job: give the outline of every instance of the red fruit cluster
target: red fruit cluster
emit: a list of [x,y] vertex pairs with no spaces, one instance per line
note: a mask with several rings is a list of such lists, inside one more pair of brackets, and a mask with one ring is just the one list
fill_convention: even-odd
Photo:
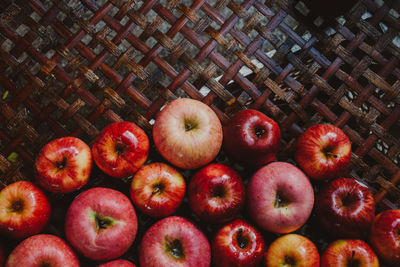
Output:
[[[153,128],[153,141],[160,155],[176,168],[149,158],[150,140],[141,128],[130,122],[113,123],[104,128],[94,141],[92,149],[77,137],[63,137],[52,141],[43,147],[37,156],[34,168],[34,176],[38,185],[52,194],[68,194],[81,190],[79,195],[71,201],[65,215],[65,235],[68,243],[54,235],[46,234],[51,211],[49,199],[40,188],[28,181],[20,181],[9,185],[0,192],[0,234],[15,239],[23,240],[5,259],[5,253],[0,243],[0,267],[5,262],[7,267],[18,266],[80,266],[79,259],[91,259],[101,266],[135,266],[132,262],[116,258],[128,256],[137,235],[141,238],[135,257],[139,266],[210,266],[211,262],[215,267],[232,266],[380,266],[375,251],[381,259],[392,266],[400,266],[400,210],[389,210],[375,216],[375,203],[371,191],[358,180],[346,178],[351,156],[351,143],[345,134],[337,127],[327,124],[314,125],[306,130],[298,139],[294,147],[294,158],[299,166],[276,160],[279,151],[281,134],[278,124],[261,112],[249,109],[241,111],[232,118],[223,129],[217,116],[209,106],[193,99],[179,99],[169,103],[158,115]],[[293,232],[301,228],[309,219],[314,209],[315,219],[324,231],[337,239],[325,248],[321,258],[312,240]],[[101,187],[81,188],[88,184],[92,168],[92,156],[99,170],[111,177],[127,181],[131,179],[130,187],[121,192],[111,188]],[[156,221],[140,235],[139,215]],[[222,147],[229,159],[224,164],[212,162]],[[193,214],[190,219],[180,216],[180,208],[190,208]],[[180,173],[182,169],[195,170],[194,175],[186,178]],[[264,240],[268,232],[283,235],[273,240]],[[252,177],[241,177],[238,170],[252,170]],[[210,226],[213,233],[205,233]],[[204,223],[196,225],[196,219]],[[371,247],[363,239],[371,243]]]

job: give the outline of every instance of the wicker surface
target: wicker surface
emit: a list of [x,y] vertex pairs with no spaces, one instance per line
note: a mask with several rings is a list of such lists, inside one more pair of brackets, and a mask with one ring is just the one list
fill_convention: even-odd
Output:
[[[368,0],[361,1],[339,22],[327,30],[312,24],[300,13],[291,1],[182,1],[89,0],[73,1],[51,0],[16,0],[1,2],[0,32],[0,179],[3,186],[18,179],[32,179],[32,166],[35,156],[44,144],[57,137],[71,135],[79,137],[90,144],[102,128],[109,123],[124,120],[134,121],[151,135],[152,122],[160,108],[168,101],[177,97],[190,97],[203,101],[214,109],[223,124],[241,108],[255,108],[261,110],[277,121],[283,134],[280,160],[291,154],[294,141],[303,130],[312,124],[328,122],[342,128],[352,141],[352,166],[348,175],[366,182],[374,192],[380,209],[400,207],[400,143],[400,95],[400,54],[399,41],[400,23],[399,12],[385,4]],[[239,72],[245,66],[254,73],[246,77]]]

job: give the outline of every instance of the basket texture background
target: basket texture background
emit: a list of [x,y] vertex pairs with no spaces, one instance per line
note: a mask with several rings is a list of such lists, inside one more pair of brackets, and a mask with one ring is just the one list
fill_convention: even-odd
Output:
[[[295,139],[309,126],[319,123],[331,123],[341,128],[352,141],[352,166],[347,175],[365,182],[374,193],[380,210],[400,207],[400,95],[400,22],[398,6],[379,1],[361,0],[347,14],[329,27],[319,27],[309,22],[300,5],[289,0],[203,1],[76,0],[72,1],[52,0],[2,0],[0,18],[0,182],[2,186],[21,179],[33,180],[33,162],[41,147],[54,138],[70,135],[79,137],[90,144],[105,125],[122,120],[134,121],[151,136],[152,124],[160,108],[169,101],[178,97],[188,97],[200,100],[211,106],[224,125],[237,111],[246,108],[254,108],[262,111],[279,123],[283,135],[279,160],[290,159]],[[74,197],[51,195],[52,201],[57,204],[47,231],[62,235],[63,211]],[[127,193],[129,189],[129,180],[115,181],[95,169],[88,186],[102,185],[105,181]],[[153,161],[162,160],[153,147],[149,157]],[[244,66],[251,72],[249,76],[239,72]],[[143,224],[152,223],[151,219],[142,216]],[[238,168],[242,175],[249,175],[250,171]],[[226,162],[223,153],[217,161]],[[184,172],[186,178],[190,177],[191,172]]]

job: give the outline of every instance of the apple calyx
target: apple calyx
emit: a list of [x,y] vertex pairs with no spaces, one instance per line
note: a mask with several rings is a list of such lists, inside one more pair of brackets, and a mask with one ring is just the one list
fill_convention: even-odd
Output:
[[256,126],[254,129],[254,133],[258,138],[262,138],[267,132],[268,131],[264,128],[266,127],[260,126]]
[[114,220],[110,217],[106,216],[102,216],[96,213],[94,215],[94,219],[96,223],[96,225],[97,231],[101,231],[102,229],[106,229],[114,224]]
[[221,198],[225,197],[226,193],[226,190],[224,186],[222,185],[218,185],[216,186],[212,188],[211,188],[210,192],[212,196],[212,197],[217,198]]
[[282,266],[289,267],[295,267],[296,265],[296,261],[293,257],[286,255],[285,254],[284,261],[284,265]]
[[341,206],[344,207],[348,207],[355,203],[359,200],[358,195],[355,195],[353,194],[348,193],[343,196],[342,196],[340,200],[341,200]]
[[250,241],[248,236],[244,235],[243,236],[243,231],[240,227],[236,235],[236,241],[239,247],[239,248],[244,249],[248,247]]
[[274,205],[275,208],[283,208],[289,205],[290,203],[290,202],[284,194],[282,194],[282,192],[277,191],[276,196],[275,202]]
[[64,155],[61,161],[56,161],[55,166],[56,164],[57,171],[61,171],[65,169],[67,165],[67,157],[65,156]]
[[336,158],[338,157],[335,153],[335,148],[330,145],[329,145],[327,146],[326,146],[321,150],[323,154],[324,154],[326,158],[329,158],[327,159],[334,157],[332,158]]
[[173,257],[176,260],[182,261],[185,257],[184,248],[183,250],[182,242],[178,239],[170,240],[166,239],[165,248],[165,250],[169,256]]
[[21,213],[23,211],[24,207],[24,201],[21,199],[16,199],[12,201],[10,206],[9,209],[11,212],[16,213]]

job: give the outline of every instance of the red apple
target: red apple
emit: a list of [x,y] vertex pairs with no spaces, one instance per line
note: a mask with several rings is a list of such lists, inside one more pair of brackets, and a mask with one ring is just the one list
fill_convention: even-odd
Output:
[[149,148],[149,139],[144,131],[134,123],[124,121],[124,122],[113,123],[104,128],[95,140],[92,149],[93,157],[97,165],[102,171],[111,176],[117,178],[125,178],[132,175],[144,164],[147,159]]
[[271,232],[283,234],[292,232],[300,228],[306,222],[310,215],[314,204],[314,192],[310,182],[301,170],[291,164],[284,162],[273,162],[260,169],[254,174],[249,183],[247,188],[248,206],[250,215],[254,222],[263,229]]
[[50,142],[41,149],[36,159],[35,166],[35,177],[40,186],[49,191],[56,193],[68,193],[80,189],[88,182],[92,165],[92,158],[89,146],[80,139],[73,137],[61,137]]
[[380,257],[386,262],[392,266],[400,266],[400,209],[394,210],[388,210],[384,211],[376,216],[371,227],[369,237],[370,242],[372,246]]
[[191,180],[188,187],[189,204],[195,214],[205,221],[219,223],[226,222],[232,219],[242,210],[245,199],[245,188],[239,174],[231,168],[225,165],[215,163],[207,166],[198,171]]
[[139,250],[139,262],[141,267],[168,267],[172,266],[191,267],[209,267],[211,259],[210,245],[206,237],[201,231],[185,218],[176,216],[172,216],[163,219],[157,222],[147,230],[142,239]]
[[130,195],[134,205],[147,215],[154,217],[164,217],[170,215],[176,211],[183,199],[186,187],[184,179],[180,173],[169,165],[162,163],[152,163],[141,168],[135,175],[131,184]]
[[56,236],[45,234],[38,234],[30,237],[24,240],[12,251],[7,260],[5,267],[22,267],[51,266],[74,267],[79,267],[79,262],[77,257],[71,248],[63,240]]
[[18,181],[7,186],[0,191],[0,233],[15,238],[23,238],[41,232],[44,227],[47,223],[49,219],[51,210],[49,202],[45,195],[38,187],[27,181]]
[[98,265],[98,267],[135,267],[137,266],[129,261],[120,259],[118,260],[116,260],[105,263]]
[[303,236],[295,234],[288,234],[278,238],[272,242],[267,251],[264,258],[264,266],[267,267],[295,266],[298,267],[320,267],[320,257],[317,249],[313,242],[307,238]]
[[82,254],[88,258],[96,260],[109,260],[114,259],[120,256],[128,250],[135,238],[137,230],[137,219],[135,211],[128,197],[118,191],[107,188],[98,187],[92,188],[80,194],[72,203],[68,209],[66,216],[65,229],[67,240]]
[[379,267],[378,259],[376,255],[372,249],[368,245],[368,244],[361,240],[354,239],[346,240],[342,239],[336,241],[332,243],[326,248],[321,257],[321,267],[354,267],[352,266],[361,267]]
[[213,262],[215,267],[254,267],[259,266],[264,254],[265,244],[262,236],[256,229],[244,221],[238,219],[222,227],[217,233],[212,244],[212,248]]
[[224,150],[230,158],[242,164],[252,166],[262,166],[274,160],[279,149],[280,143],[280,129],[276,122],[264,114],[256,110],[250,109],[240,111],[234,116],[224,128]]
[[320,124],[309,127],[298,139],[295,148],[294,155],[297,162],[306,174],[311,178],[319,180],[323,180],[338,177],[346,171],[349,165],[351,156],[351,144],[347,136],[342,131],[342,130],[332,125],[326,124]]
[[176,166],[185,169],[196,169],[212,161],[218,153],[222,144],[223,133],[221,124],[215,112],[207,105],[197,100],[186,98],[180,98],[169,103],[157,116],[153,129],[153,136],[155,145],[162,156],[171,163]]
[[375,215],[375,203],[373,195],[368,187],[353,179],[345,178],[339,178],[331,182],[316,195],[316,216],[326,230],[336,237],[359,238],[365,237],[368,232]]

